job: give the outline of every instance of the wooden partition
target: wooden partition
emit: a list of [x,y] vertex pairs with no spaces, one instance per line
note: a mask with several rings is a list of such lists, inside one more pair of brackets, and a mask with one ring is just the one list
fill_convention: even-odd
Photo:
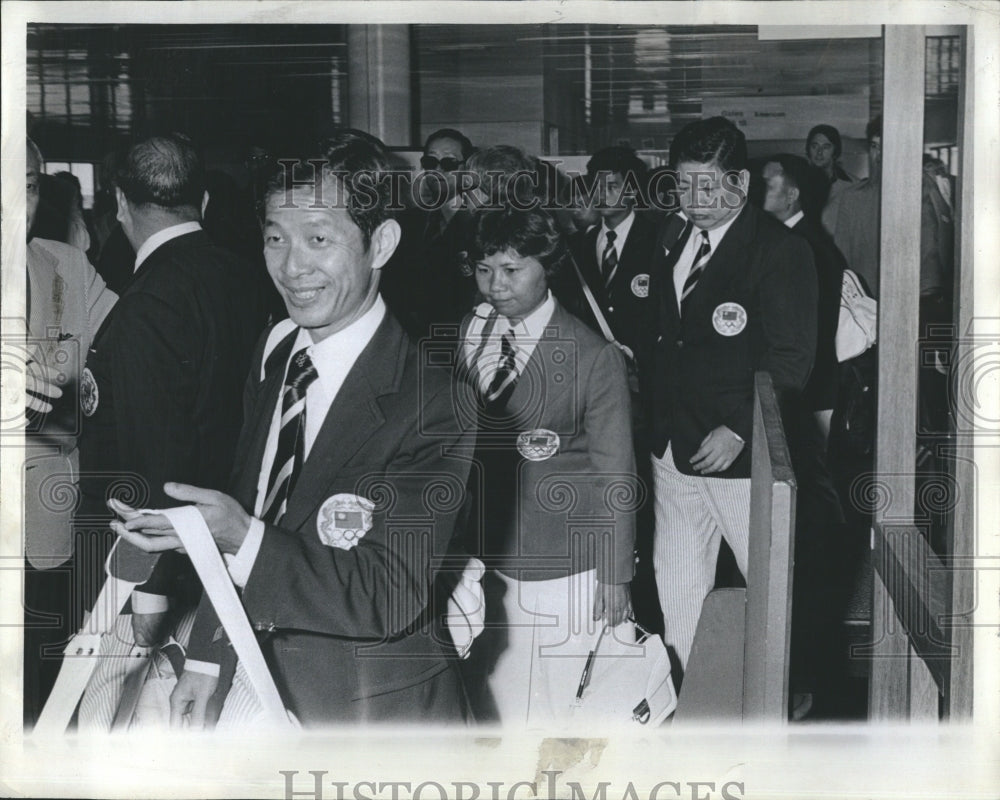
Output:
[[690,720],[744,719],[756,721],[781,722],[787,721],[792,579],[794,539],[795,482],[776,395],[769,373],[756,373],[755,382],[748,573],[746,589],[719,589],[709,594],[704,603],[674,719],[675,723]]

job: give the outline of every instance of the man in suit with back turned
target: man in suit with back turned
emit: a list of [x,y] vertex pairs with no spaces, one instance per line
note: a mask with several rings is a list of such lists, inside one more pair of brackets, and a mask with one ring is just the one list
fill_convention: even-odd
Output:
[[704,599],[713,586],[720,539],[724,535],[744,576],[747,572],[750,487],[750,462],[755,370],[769,371],[779,395],[803,390],[813,362],[816,333],[816,276],[809,245],[763,212],[747,203],[748,174],[746,140],[737,127],[721,116],[691,123],[678,133],[671,145],[670,161],[677,173],[680,208],[687,225],[670,252],[659,252],[653,268],[648,318],[639,355],[640,377],[650,421],[655,506],[654,567],[664,620],[666,644],[674,649],[682,667],[686,664]]
[[[240,396],[255,342],[266,322],[262,305],[246,275],[248,268],[238,257],[212,243],[199,223],[205,192],[204,168],[196,149],[186,137],[175,135],[148,138],[132,147],[117,175],[118,220],[136,253],[134,273],[91,345],[82,382],[81,494],[78,522],[106,530],[112,516],[105,503],[114,495],[138,505],[160,506],[168,500],[162,488],[166,481],[183,481],[223,489],[231,466],[240,424]],[[132,622],[138,645],[156,644],[169,633],[171,599],[196,599],[197,587],[186,559],[172,553],[158,562],[124,542],[119,544],[111,572],[137,583],[149,578],[131,598]]]
[[[468,474],[468,460],[446,454],[464,442],[453,408],[450,374],[430,370],[421,375],[420,351],[379,296],[380,271],[396,249],[401,231],[389,214],[388,156],[380,142],[348,130],[330,139],[323,168],[297,176],[279,174],[268,188],[264,233],[267,268],[290,314],[260,341],[246,386],[245,415],[229,495],[188,485],[167,485],[168,496],[197,505],[228,565],[286,707],[307,727],[340,722],[461,722],[465,713],[457,672],[432,630],[422,625],[431,613],[432,579],[445,555],[460,505],[441,502],[444,495],[461,499]],[[188,662],[171,700],[174,715],[188,715],[195,728],[205,723],[209,699],[219,686],[225,647],[219,647],[219,622],[203,600],[188,648]],[[129,540],[148,550],[175,549],[180,543],[165,517],[123,509],[126,524],[116,526]],[[238,667],[219,724],[240,723],[245,673]]]

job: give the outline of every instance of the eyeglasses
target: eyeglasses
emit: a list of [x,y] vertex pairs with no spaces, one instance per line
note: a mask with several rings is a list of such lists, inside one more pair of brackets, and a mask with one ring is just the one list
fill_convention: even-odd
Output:
[[449,172],[453,171],[466,162],[450,157],[446,157],[439,159],[434,156],[425,155],[420,158],[420,167],[425,170],[439,170],[445,172]]

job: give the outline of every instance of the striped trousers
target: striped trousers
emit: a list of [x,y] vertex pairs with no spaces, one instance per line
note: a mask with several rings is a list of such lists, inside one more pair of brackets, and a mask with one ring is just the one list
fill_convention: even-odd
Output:
[[747,574],[750,495],[750,479],[726,479],[686,475],[679,472],[674,465],[672,450],[669,445],[662,459],[652,456],[655,518],[653,560],[658,595],[664,618],[665,643],[674,649],[682,666],[686,667],[704,599],[713,588],[721,536],[725,536],[743,575]]

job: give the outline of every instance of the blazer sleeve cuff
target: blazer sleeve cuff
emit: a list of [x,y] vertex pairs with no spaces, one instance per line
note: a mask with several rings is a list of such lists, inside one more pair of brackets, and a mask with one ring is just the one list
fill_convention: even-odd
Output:
[[229,572],[234,584],[240,588],[244,588],[248,580],[259,553],[265,530],[265,522],[253,517],[246,537],[235,555],[226,555],[225,558]]
[[132,612],[136,614],[147,614],[160,613],[168,611],[170,607],[170,601],[168,597],[164,595],[157,594],[135,590],[132,591],[130,599]]
[[218,677],[220,673],[220,668],[219,664],[212,663],[188,658],[185,662],[184,667],[185,671],[189,671],[207,675],[214,677]]

